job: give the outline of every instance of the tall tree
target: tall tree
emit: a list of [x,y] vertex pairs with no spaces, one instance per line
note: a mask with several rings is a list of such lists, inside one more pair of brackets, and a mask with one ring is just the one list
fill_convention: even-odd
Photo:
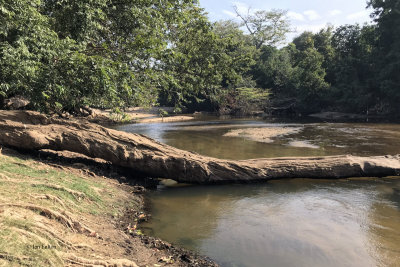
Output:
[[378,92],[374,86],[375,76],[374,65],[375,57],[373,59],[375,42],[375,26],[365,26],[361,27],[357,25],[346,25],[338,27],[335,31],[332,37],[332,45],[335,51],[335,56],[333,60],[333,66],[330,70],[333,78],[332,83],[332,103],[336,103],[343,110],[347,111],[364,113],[373,108],[379,100]]
[[246,14],[241,14],[235,5],[234,9],[238,17],[242,19],[243,26],[245,26],[252,37],[254,44],[258,50],[263,45],[268,45],[273,46],[277,45],[281,43],[286,39],[286,35],[290,30],[290,25],[288,20],[286,16],[287,11],[275,9],[270,11],[262,10],[258,10],[253,13],[252,14],[250,8]]
[[379,87],[381,100],[383,105],[382,109],[396,113],[400,112],[400,29],[400,1],[396,0],[371,0],[368,5],[374,9],[372,16],[377,24],[377,30],[378,36],[376,61],[378,66],[377,71],[378,73],[377,80],[379,80]]
[[262,88],[267,88],[271,89],[271,93],[276,97],[283,97],[290,96],[293,90],[293,79],[295,75],[295,70],[292,65],[291,56],[289,49],[278,49],[274,47],[268,46],[263,46],[261,49],[260,56],[258,57],[257,62],[253,69],[252,73],[257,82],[258,86]]
[[299,44],[300,50],[292,50],[294,62],[294,66],[296,69],[297,78],[296,76],[297,83],[296,90],[297,105],[300,112],[312,112],[319,111],[324,104],[324,96],[329,85],[324,79],[326,74],[325,70],[323,67],[324,58],[315,47],[314,40],[312,34],[307,32],[294,39],[292,43]]

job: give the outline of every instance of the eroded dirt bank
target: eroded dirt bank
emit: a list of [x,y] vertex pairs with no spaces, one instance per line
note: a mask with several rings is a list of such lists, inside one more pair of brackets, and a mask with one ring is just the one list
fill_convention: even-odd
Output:
[[217,266],[216,264],[191,252],[176,247],[159,239],[142,235],[138,226],[139,222],[147,219],[148,215],[143,212],[143,194],[146,189],[142,186],[148,182],[102,160],[95,160],[73,153],[48,151],[32,154],[21,154],[13,150],[3,148],[0,155],[0,266],[167,266]]

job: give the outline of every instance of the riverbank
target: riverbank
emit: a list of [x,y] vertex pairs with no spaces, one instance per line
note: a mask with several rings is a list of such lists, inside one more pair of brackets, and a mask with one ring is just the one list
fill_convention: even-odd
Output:
[[143,235],[138,228],[138,223],[148,217],[144,212],[144,192],[143,179],[99,159],[94,160],[78,154],[73,153],[45,151],[32,155],[21,154],[13,150],[2,148],[0,159],[0,266],[126,266],[217,266],[213,262],[155,238]]
[[127,108],[124,112],[118,113],[112,112],[111,110],[107,110],[93,109],[91,117],[89,117],[89,121],[97,123],[103,125],[108,125],[122,123],[146,123],[169,122],[186,121],[193,120],[194,116],[190,115],[176,114],[175,115],[173,107],[153,107],[149,108],[137,107]]

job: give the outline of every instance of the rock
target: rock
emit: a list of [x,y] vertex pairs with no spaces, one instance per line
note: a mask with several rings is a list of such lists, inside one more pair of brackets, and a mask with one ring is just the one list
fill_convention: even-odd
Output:
[[30,104],[30,101],[24,97],[22,96],[16,96],[5,100],[4,103],[7,108],[12,109],[20,109],[25,107]]

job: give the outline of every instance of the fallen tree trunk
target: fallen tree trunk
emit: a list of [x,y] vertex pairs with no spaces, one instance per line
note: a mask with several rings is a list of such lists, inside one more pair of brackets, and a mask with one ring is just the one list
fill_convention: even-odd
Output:
[[209,183],[255,181],[284,178],[329,178],[400,176],[400,155],[369,157],[360,157],[348,155],[323,157],[285,158],[245,160],[238,161],[218,159],[204,156],[174,148],[156,141],[143,135],[127,133],[105,128],[95,124],[79,121],[50,118],[37,112],[23,111],[0,111],[0,144],[17,148],[33,150],[48,149],[59,151],[65,150],[80,153],[93,158],[101,158],[119,166],[126,167],[142,172],[152,177],[169,178],[180,182],[197,183]]

